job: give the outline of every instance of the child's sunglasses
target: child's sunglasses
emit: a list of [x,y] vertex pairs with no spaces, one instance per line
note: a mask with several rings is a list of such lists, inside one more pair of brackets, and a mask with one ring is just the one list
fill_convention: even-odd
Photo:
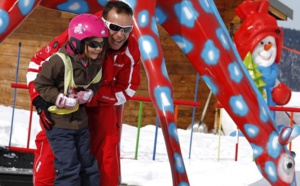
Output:
[[124,26],[124,27],[108,21],[106,20],[102,17],[102,19],[107,26],[109,30],[116,32],[120,32],[118,31],[123,30],[124,33],[127,34],[128,34],[132,31],[133,27],[134,26]]
[[91,40],[91,41],[86,42],[87,45],[92,48],[97,48],[98,47],[103,48],[104,44],[104,41],[100,42],[95,41]]

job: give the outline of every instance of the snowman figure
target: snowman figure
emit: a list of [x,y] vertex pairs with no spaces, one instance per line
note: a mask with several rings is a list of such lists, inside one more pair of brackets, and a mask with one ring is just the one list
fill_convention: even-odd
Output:
[[276,41],[274,37],[272,36],[267,36],[259,42],[252,52],[252,57],[254,62],[258,65],[258,70],[263,74],[262,78],[266,84],[264,88],[267,96],[267,104],[270,106],[274,106],[276,105],[272,98],[272,91],[275,86],[275,85],[279,71],[277,64],[275,62],[274,64],[275,60],[277,54]]
[[[258,1],[246,0],[236,8],[235,12],[243,21],[240,27],[234,35],[234,39],[238,52],[243,60],[250,51],[253,60],[257,66],[258,70],[262,73],[262,78],[265,83],[264,91],[266,94],[266,99],[268,106],[284,105],[287,104],[291,96],[291,90],[285,85],[277,80],[277,78],[279,71],[277,64],[280,63],[283,37],[283,30],[278,26],[275,18],[268,14],[269,1],[264,0]],[[275,121],[275,112],[272,112],[273,116]]]

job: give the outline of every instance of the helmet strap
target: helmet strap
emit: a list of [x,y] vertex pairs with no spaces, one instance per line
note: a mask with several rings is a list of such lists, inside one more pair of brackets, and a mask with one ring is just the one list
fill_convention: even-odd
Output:
[[84,42],[83,40],[79,41],[78,39],[71,37],[69,40],[69,44],[71,48],[74,52],[76,54],[83,54],[84,50]]

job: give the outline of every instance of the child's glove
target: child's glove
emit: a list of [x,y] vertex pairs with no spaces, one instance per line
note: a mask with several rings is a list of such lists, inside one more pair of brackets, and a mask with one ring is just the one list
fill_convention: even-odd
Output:
[[38,96],[33,100],[33,104],[35,107],[40,118],[40,120],[42,124],[46,130],[50,130],[55,123],[54,122],[51,118],[50,114],[48,110],[49,106],[51,106],[51,104],[45,101],[42,97]]
[[55,104],[58,109],[65,108],[69,110],[71,110],[75,109],[76,105],[78,102],[77,98],[69,97],[65,96],[65,95],[61,93],[57,96]]
[[90,102],[93,97],[93,91],[89,89],[88,89],[84,91],[81,91],[77,92],[75,97],[77,97],[78,103],[79,104],[84,104],[88,102]]

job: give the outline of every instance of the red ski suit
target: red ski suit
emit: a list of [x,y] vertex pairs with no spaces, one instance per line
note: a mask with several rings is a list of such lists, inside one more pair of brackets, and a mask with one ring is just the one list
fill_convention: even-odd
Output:
[[97,159],[100,172],[100,186],[116,186],[121,183],[120,156],[120,143],[122,124],[122,105],[135,94],[140,82],[140,66],[139,62],[140,56],[138,45],[135,39],[131,35],[128,39],[127,46],[122,48],[117,51],[109,51],[103,67],[103,71],[102,82],[98,91],[97,94],[87,106],[88,119],[88,123],[90,131],[91,145],[91,152]]
[[[100,186],[116,186],[121,182],[120,165],[120,140],[122,124],[123,104],[134,95],[140,83],[140,54],[137,42],[131,34],[128,40],[122,48],[116,51],[112,50],[108,52],[107,57],[103,65],[103,73],[101,86],[91,102],[87,106],[87,110],[89,121],[91,152],[97,159],[100,173]],[[43,127],[36,137],[36,148],[33,171],[33,182],[35,186],[52,186],[55,176],[53,161],[55,158],[48,143]],[[53,53],[58,51],[61,46],[68,40],[68,31],[66,30],[35,54],[31,59],[27,74],[27,82],[31,99],[33,100],[40,94],[35,90],[33,82],[42,66]],[[102,11],[95,14],[101,15]]]

